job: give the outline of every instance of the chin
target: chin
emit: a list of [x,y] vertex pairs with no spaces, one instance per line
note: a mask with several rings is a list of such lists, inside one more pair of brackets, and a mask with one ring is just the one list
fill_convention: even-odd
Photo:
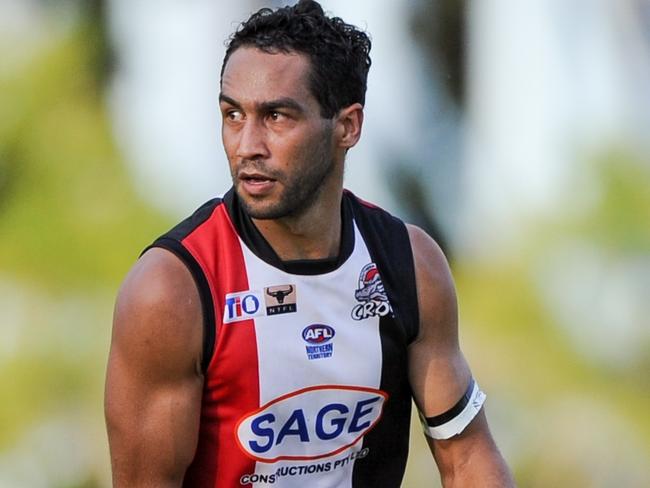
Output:
[[268,220],[277,219],[286,216],[290,213],[286,211],[280,203],[275,202],[264,202],[250,198],[246,198],[239,195],[241,204],[246,213],[252,218],[259,220]]

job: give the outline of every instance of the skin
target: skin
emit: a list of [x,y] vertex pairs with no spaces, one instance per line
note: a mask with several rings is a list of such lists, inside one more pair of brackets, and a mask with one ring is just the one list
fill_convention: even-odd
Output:
[[[455,289],[445,256],[432,238],[416,226],[407,225],[414,257],[420,316],[420,326],[419,335],[409,348],[409,377],[416,405],[426,417],[436,416],[449,410],[465,392],[472,376],[469,366],[460,349],[458,337],[458,315]],[[512,487],[514,483],[506,464],[491,435],[483,408],[462,433],[447,440],[436,440],[426,437],[431,451],[437,464],[444,487],[479,487],[483,488]]]
[[282,259],[304,259],[336,256],[340,236],[340,204],[342,192],[345,154],[359,139],[363,117],[362,105],[354,104],[344,109],[332,119],[322,119],[318,102],[308,89],[309,59],[300,54],[268,54],[253,48],[240,48],[231,55],[223,75],[220,105],[223,120],[222,137],[235,188],[255,224]]
[[186,469],[193,457],[197,445],[203,379],[201,372],[202,319],[198,291],[188,270],[174,255],[162,249],[151,249],[141,258],[128,275],[119,292],[115,309],[112,341],[106,380],[105,409],[113,473],[113,486],[118,487],[180,487]]
[[[240,48],[230,57],[223,75],[220,107],[223,119],[222,137],[236,191],[261,233],[283,260],[328,258],[337,254],[341,235],[340,205],[342,194],[345,153],[358,142],[363,122],[363,108],[359,103],[344,108],[331,119],[322,119],[317,99],[308,91],[309,60],[301,54],[268,54],[253,48]],[[147,251],[127,276],[117,298],[106,384],[105,407],[115,487],[178,487],[195,453],[198,435],[203,377],[200,369],[202,348],[202,314],[197,288],[187,268],[172,254],[159,248]],[[409,349],[409,374],[416,404],[427,417],[437,415],[451,408],[463,394],[472,375],[458,345],[456,296],[447,263],[436,243],[418,227],[408,226],[415,262],[421,322],[419,335]],[[485,416],[482,411],[460,435],[445,441],[428,440],[445,487],[513,487],[511,476],[491,437]]]

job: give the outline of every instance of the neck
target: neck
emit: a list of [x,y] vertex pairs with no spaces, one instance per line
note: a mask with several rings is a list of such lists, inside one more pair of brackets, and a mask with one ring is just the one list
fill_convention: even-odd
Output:
[[323,259],[336,257],[339,252],[342,231],[341,210],[342,189],[327,194],[324,201],[306,210],[298,216],[290,216],[272,220],[265,220],[253,219],[254,224],[270,245],[281,260],[285,261],[311,259]]

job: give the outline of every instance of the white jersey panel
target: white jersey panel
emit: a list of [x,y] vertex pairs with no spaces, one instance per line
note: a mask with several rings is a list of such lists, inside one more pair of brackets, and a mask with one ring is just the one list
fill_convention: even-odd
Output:
[[252,477],[253,486],[312,487],[351,487],[354,460],[368,454],[362,444],[362,437],[380,418],[387,395],[379,390],[382,367],[382,348],[379,330],[379,316],[370,316],[361,320],[353,318],[353,310],[360,305],[355,293],[359,290],[360,274],[371,262],[370,254],[355,224],[354,250],[348,259],[336,270],[322,275],[297,275],[287,273],[263,262],[241,242],[250,290],[256,292],[262,303],[254,318],[259,366],[260,409],[240,421],[238,432],[240,443],[250,456],[257,460],[255,473],[259,478]]

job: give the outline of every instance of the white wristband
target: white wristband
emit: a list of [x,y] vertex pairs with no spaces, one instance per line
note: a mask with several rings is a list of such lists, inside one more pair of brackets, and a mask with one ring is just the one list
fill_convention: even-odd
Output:
[[[478,413],[485,401],[486,395],[481,390],[473,379],[467,392],[459,402],[446,413],[430,418],[425,418],[423,414],[419,412],[424,432],[428,436],[434,439],[448,439],[461,433]],[[455,410],[460,410],[457,414],[453,415]],[[450,413],[454,416],[447,420]]]

